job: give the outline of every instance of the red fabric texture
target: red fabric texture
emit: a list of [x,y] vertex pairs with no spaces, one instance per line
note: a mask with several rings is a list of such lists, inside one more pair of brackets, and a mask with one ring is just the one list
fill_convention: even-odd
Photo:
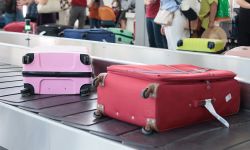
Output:
[[146,17],[149,18],[155,18],[159,10],[160,4],[160,0],[156,0],[156,2],[152,4],[147,5],[146,8]]
[[200,67],[186,64],[180,64],[178,65],[116,65],[109,67],[108,66],[108,71],[112,72],[113,73],[136,77],[141,78],[150,79],[158,81],[179,81],[198,80],[215,80],[227,78],[232,78],[236,76],[233,72],[224,70],[217,70],[205,68]]
[[71,3],[71,5],[75,6],[79,6],[86,7],[87,5],[87,0],[72,0]]
[[[176,81],[176,79],[180,79],[181,77],[177,77],[174,82],[167,82],[170,80],[155,80],[157,75],[152,78],[145,78],[144,74],[136,74],[139,76],[135,77],[133,72],[131,77],[131,72],[125,70],[129,68],[134,68],[130,65],[125,65],[121,66],[113,66],[109,67],[107,75],[104,82],[104,86],[99,86],[97,91],[98,93],[98,104],[104,105],[104,115],[133,124],[140,126],[145,126],[148,118],[156,120],[157,131],[161,132],[175,128],[181,127],[198,123],[204,121],[215,119],[205,108],[201,106],[202,102],[206,99],[213,99],[213,104],[216,110],[220,115],[225,116],[237,113],[239,111],[240,97],[240,90],[239,83],[233,79],[234,75],[232,72],[222,71],[218,70],[220,78],[211,80],[210,82],[206,82],[209,76],[200,75],[200,79],[196,76],[197,80],[182,80]],[[151,98],[146,99],[142,98],[141,94],[144,89],[148,87],[148,84],[156,83],[159,85],[156,92],[156,98]],[[188,70],[193,67],[189,65],[171,65],[183,70]],[[153,65],[149,65],[145,66],[136,66],[137,69],[141,67],[144,69],[148,68],[152,69]],[[157,70],[166,65],[156,65]],[[122,74],[113,71],[123,70]],[[228,102],[226,97],[232,97]],[[231,78],[229,78],[229,74],[231,74]],[[226,78],[222,78],[224,74]],[[205,80],[201,80],[203,76]]]
[[[10,23],[4,26],[3,30],[6,31],[12,32],[16,32],[23,33],[24,32],[25,22],[14,22]],[[31,28],[35,26],[35,25],[36,24],[31,22],[30,24]]]

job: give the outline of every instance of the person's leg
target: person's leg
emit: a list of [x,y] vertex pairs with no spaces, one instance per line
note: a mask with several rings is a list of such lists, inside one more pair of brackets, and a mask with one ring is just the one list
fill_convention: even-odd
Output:
[[238,42],[239,46],[250,46],[250,34],[249,34],[243,29],[239,29],[239,31]]
[[249,39],[250,38],[249,35],[250,35],[249,28],[250,23],[249,22],[248,15],[245,14],[245,11],[240,11],[239,18],[239,25],[238,30],[239,28],[238,40],[238,44],[241,46],[250,46]]
[[15,20],[18,21],[24,21],[24,19],[23,14],[21,10],[17,9],[16,12],[16,16]]
[[15,19],[15,14],[11,13],[5,13],[4,17],[5,21],[5,25],[6,24],[13,22]]
[[81,29],[84,28],[86,17],[86,8],[84,7],[83,9],[81,6],[80,10],[79,19],[78,17],[79,23],[79,27],[77,28]]
[[165,36],[166,35],[161,35],[162,42],[163,44],[163,48],[168,49],[168,45],[167,40]]
[[77,21],[78,15],[78,8],[75,6],[71,6],[70,12],[68,25],[70,26],[74,26],[76,19]]
[[160,48],[166,48],[164,46],[163,39],[165,39],[166,42],[166,38],[164,38],[163,37],[161,33],[161,25],[157,24],[153,22],[152,23],[154,28],[153,29],[155,41],[157,47]]
[[100,28],[101,26],[101,21],[100,20],[96,20],[96,28]]
[[94,28],[95,26],[95,19],[89,18],[89,20],[90,28]]
[[154,20],[150,18],[146,18],[146,23],[148,36],[149,44],[150,47],[157,47],[155,41],[154,28],[153,21],[151,20]]
[[126,28],[126,21],[127,20],[123,19],[120,21],[121,29],[125,30]]
[[171,26],[168,26],[163,29],[165,29],[165,33],[168,45],[168,49],[172,50],[176,50],[177,46],[178,39],[179,40],[183,38],[186,38],[190,36],[189,31],[184,29],[185,27],[186,18],[182,15],[181,14],[179,10],[178,9],[175,13],[173,22]]

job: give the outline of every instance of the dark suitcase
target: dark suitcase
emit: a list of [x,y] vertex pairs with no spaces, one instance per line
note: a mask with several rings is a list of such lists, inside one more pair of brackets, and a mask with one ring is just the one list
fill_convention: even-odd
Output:
[[80,39],[96,41],[101,41],[106,42],[115,43],[115,36],[112,32],[104,30],[105,29],[65,29],[64,32],[64,37],[69,38]]
[[52,24],[46,24],[44,25],[38,26],[37,30],[38,34],[40,34],[48,36],[52,36],[59,37],[63,36],[63,31],[66,29],[73,29],[73,27],[69,26],[62,25]]
[[228,122],[220,116],[226,116],[234,114],[239,111],[240,99],[240,90],[239,83],[234,79],[235,75],[232,71],[210,69],[186,64],[182,64],[178,65],[116,65],[108,67],[108,72],[99,75],[94,81],[95,86],[99,85],[97,90],[98,98],[97,110],[94,115],[99,118],[104,115],[140,126],[144,127],[142,131],[147,134],[155,130],[159,132],[190,125],[210,120],[216,118],[227,127],[229,127]]

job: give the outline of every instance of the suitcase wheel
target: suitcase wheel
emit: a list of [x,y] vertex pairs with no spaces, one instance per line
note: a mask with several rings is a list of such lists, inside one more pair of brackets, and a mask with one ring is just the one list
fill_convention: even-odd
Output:
[[211,49],[215,48],[215,43],[213,42],[208,42],[208,48]]
[[93,113],[94,118],[99,119],[103,117],[103,114],[99,111],[98,110]]
[[34,89],[32,85],[30,84],[25,83],[24,85],[24,89],[22,91],[21,89],[21,94],[23,97],[27,97],[33,95],[34,95]]
[[177,43],[177,45],[178,47],[183,46],[183,40],[179,40]]
[[117,40],[120,42],[122,41],[122,38],[119,37]]
[[80,94],[81,96],[85,96],[89,95],[91,91],[91,86],[92,88],[91,84],[85,84],[81,86],[80,90]]
[[149,98],[150,94],[150,90],[151,89],[147,88],[143,90],[141,94],[141,96],[145,99]]
[[86,65],[90,65],[90,57],[89,56],[85,54],[81,54],[80,57],[81,62]]
[[29,53],[25,55],[24,55],[22,59],[22,63],[25,64],[31,64],[33,62],[34,58],[34,54],[33,53]]
[[100,82],[100,78],[95,78],[93,81],[93,85],[94,87],[98,87],[98,86]]
[[132,41],[129,43],[132,45],[134,45],[134,42]]
[[145,135],[150,135],[154,132],[153,131],[151,128],[147,129],[144,127],[141,129],[141,132]]

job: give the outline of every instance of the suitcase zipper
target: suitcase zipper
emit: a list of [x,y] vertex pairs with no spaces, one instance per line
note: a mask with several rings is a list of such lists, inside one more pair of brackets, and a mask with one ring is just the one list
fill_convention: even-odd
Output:
[[30,71],[23,71],[22,73],[24,77],[80,77],[78,78],[85,77],[92,77],[92,72],[46,72]]

